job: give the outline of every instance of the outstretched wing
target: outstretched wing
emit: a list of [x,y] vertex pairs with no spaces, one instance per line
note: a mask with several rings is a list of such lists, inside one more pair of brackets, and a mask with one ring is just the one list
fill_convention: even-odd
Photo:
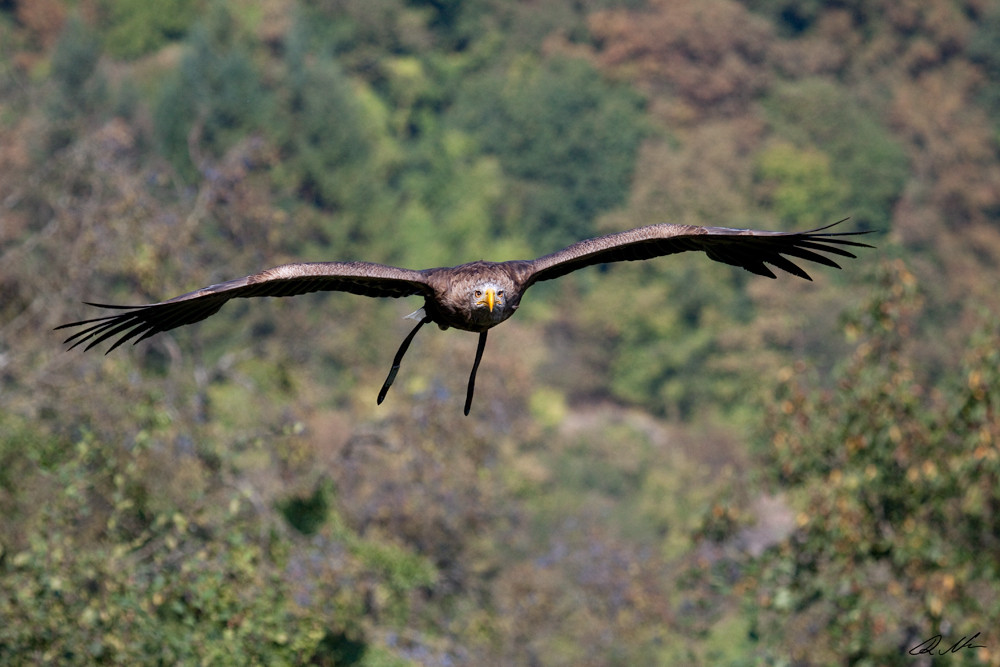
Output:
[[291,296],[318,291],[340,291],[372,297],[400,297],[418,294],[432,295],[423,272],[364,262],[321,262],[282,265],[242,278],[210,286],[155,304],[128,306],[88,303],[95,306],[123,310],[118,314],[64,324],[56,328],[84,327],[63,341],[72,344],[70,349],[90,340],[85,349],[89,349],[110,338],[118,336],[107,352],[134,338],[136,343],[155,334],[202,320],[214,314],[230,299],[270,296]]
[[870,233],[866,231],[850,232],[827,232],[846,218],[830,225],[805,232],[781,232],[665,224],[648,226],[581,241],[561,250],[527,263],[526,288],[535,282],[557,278],[584,267],[611,262],[643,260],[686,251],[703,251],[713,260],[741,267],[756,274],[772,278],[776,277],[767,264],[811,281],[810,276],[789,258],[814,262],[836,268],[841,268],[836,262],[822,253],[854,259],[854,254],[843,247],[874,247],[867,244],[843,238]]

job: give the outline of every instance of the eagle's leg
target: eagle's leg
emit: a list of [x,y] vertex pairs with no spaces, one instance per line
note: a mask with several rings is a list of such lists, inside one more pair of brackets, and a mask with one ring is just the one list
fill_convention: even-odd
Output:
[[382,403],[398,372],[402,359],[410,344],[413,338],[423,325],[432,320],[424,316],[402,342],[394,357],[391,369],[377,397],[377,405]]
[[473,397],[476,374],[484,351],[487,338],[487,331],[482,331],[479,336],[478,344],[474,364],[470,375],[467,392],[467,396],[464,411],[466,416],[470,413],[471,405]]

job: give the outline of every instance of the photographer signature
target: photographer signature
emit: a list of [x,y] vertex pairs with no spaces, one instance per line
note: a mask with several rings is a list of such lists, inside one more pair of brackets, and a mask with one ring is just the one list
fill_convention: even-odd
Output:
[[[978,632],[970,637],[964,636],[949,647],[940,650],[935,653],[938,655],[945,655],[949,653],[956,653],[963,649],[985,648],[985,645],[981,645],[972,643],[981,634]],[[935,651],[942,640],[942,636],[939,634],[933,636],[908,650],[909,655],[934,655]]]

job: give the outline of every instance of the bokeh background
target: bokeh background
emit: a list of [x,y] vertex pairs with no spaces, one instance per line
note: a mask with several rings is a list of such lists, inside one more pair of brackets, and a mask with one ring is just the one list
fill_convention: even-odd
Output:
[[[0,662],[7,664],[628,665],[645,664],[928,665],[907,650],[937,633],[944,649],[978,632],[976,641],[946,657],[950,664],[1000,664],[1000,290],[1000,5],[990,0],[545,0],[10,0],[0,3]],[[364,259],[414,268],[538,256],[585,237],[662,221],[785,230],[813,228],[848,216],[841,229],[869,229],[873,245],[838,271],[818,266],[810,283],[785,275],[772,282],[694,255],[590,269],[530,290],[517,316],[491,335],[471,416],[460,411],[476,338],[464,332],[422,331],[382,407],[374,399],[418,299],[380,301],[339,294],[231,303],[212,319],[112,353],[65,351],[57,324],[102,314],[80,302],[148,303],[289,261]]]

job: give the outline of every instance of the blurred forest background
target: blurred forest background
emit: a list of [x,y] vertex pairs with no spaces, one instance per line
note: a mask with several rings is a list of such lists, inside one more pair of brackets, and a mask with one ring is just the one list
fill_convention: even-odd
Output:
[[[1000,142],[1000,4],[989,0],[255,0],[8,0],[0,3],[0,662],[7,664],[631,665],[640,664],[931,664],[906,650],[937,633],[944,647],[979,632],[948,664],[1000,664]],[[107,355],[64,351],[56,324],[103,314],[80,302],[149,303],[288,261],[365,259],[415,268],[539,256],[583,237],[658,222],[806,230],[844,217],[878,246],[838,270],[810,269],[815,281],[761,279],[695,255],[587,270],[531,290],[517,316],[491,336],[471,417],[460,411],[476,337],[437,329],[418,338],[385,405],[375,395],[418,303],[329,294],[231,304],[210,320]]]

